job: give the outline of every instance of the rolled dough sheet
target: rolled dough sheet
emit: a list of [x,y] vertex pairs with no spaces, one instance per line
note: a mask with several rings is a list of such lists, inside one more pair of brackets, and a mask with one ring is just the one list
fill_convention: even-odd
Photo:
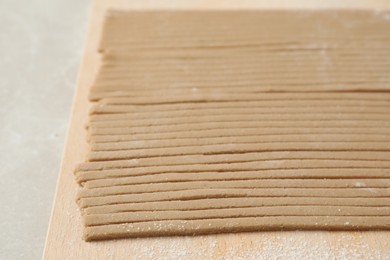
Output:
[[86,127],[91,150],[86,159],[75,169],[75,177],[81,188],[76,198],[85,224],[84,237],[87,241],[151,236],[192,235],[229,232],[308,229],[327,230],[355,230],[390,229],[390,55],[390,21],[367,11],[236,11],[214,12],[165,11],[133,12],[109,11],[105,20],[99,49],[102,63],[90,92],[90,100],[94,102]]

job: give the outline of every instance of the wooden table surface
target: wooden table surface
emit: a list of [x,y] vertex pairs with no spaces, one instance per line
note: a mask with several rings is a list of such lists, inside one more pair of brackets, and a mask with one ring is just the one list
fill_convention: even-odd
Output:
[[88,242],[82,241],[82,224],[79,210],[75,202],[75,198],[78,187],[74,180],[73,171],[76,165],[84,160],[88,146],[86,139],[85,125],[90,105],[87,99],[89,88],[99,65],[99,57],[96,51],[103,17],[106,9],[147,10],[237,10],[248,9],[252,10],[269,9],[368,9],[390,18],[390,13],[385,14],[385,10],[390,10],[390,0],[325,0],[309,0],[303,1],[281,0],[277,1],[257,0],[122,0],[94,0],[91,6],[89,28],[74,99],[69,129],[55,196],[51,218],[44,252],[43,259],[294,259],[298,258],[315,259],[390,259],[390,231],[355,232],[298,231],[290,232],[266,232],[214,235],[191,237],[175,237],[128,239],[114,241]]

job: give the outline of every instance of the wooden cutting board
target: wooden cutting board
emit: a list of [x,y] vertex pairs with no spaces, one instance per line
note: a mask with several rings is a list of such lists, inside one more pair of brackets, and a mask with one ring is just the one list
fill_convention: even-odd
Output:
[[174,237],[131,239],[97,242],[83,242],[82,237],[82,224],[75,198],[78,187],[74,180],[73,171],[76,165],[84,160],[88,146],[86,139],[85,125],[90,105],[87,99],[89,88],[99,65],[99,57],[96,51],[103,17],[106,10],[110,9],[143,10],[161,9],[178,10],[194,10],[293,9],[374,9],[380,16],[382,11],[390,9],[390,0],[353,0],[301,1],[281,0],[277,1],[257,0],[185,0],[96,0],[92,4],[88,34],[72,109],[72,114],[60,173],[44,252],[43,259],[295,259],[299,258],[310,259],[390,259],[390,232],[383,231],[361,232],[329,232],[323,231],[267,232],[213,235],[193,237]]

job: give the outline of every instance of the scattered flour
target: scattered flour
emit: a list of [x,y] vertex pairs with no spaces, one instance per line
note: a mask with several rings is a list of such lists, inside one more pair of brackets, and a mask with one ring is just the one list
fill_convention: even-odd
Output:
[[390,259],[390,254],[383,254],[389,246],[388,242],[377,239],[371,239],[369,244],[367,239],[363,239],[364,232],[306,232],[295,231],[297,232],[276,232],[254,233],[246,233],[189,237],[174,237],[142,239],[134,239],[130,241],[128,251],[132,252],[131,259],[169,260],[184,259],[194,260],[211,259],[231,260],[296,259],[318,259],[322,260],[345,259]]

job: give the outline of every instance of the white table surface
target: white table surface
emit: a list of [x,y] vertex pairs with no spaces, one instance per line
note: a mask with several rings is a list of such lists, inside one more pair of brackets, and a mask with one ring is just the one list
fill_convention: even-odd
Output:
[[0,167],[0,259],[41,259],[60,163],[79,63],[83,47],[88,12],[89,0],[0,0]]

